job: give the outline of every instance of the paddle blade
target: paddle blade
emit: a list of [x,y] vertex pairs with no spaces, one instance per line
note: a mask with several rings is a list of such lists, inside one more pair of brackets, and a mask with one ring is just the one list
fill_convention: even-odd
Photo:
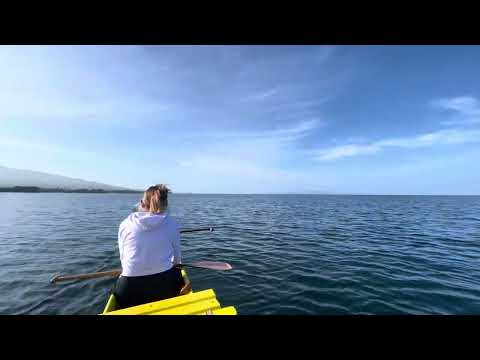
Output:
[[190,266],[215,270],[226,271],[224,270],[229,270],[233,269],[231,265],[225,262],[204,261],[198,261],[200,262],[195,262],[190,264]]

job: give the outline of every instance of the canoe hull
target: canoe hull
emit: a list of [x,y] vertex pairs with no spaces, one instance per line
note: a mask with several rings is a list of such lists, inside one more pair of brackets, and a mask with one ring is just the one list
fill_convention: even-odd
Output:
[[237,313],[233,306],[222,308],[213,289],[210,289],[197,292],[192,292],[191,284],[185,269],[182,269],[182,275],[184,279],[185,285],[181,293],[182,295],[172,298],[118,310],[116,308],[117,306],[115,296],[111,294],[101,315],[236,315]]

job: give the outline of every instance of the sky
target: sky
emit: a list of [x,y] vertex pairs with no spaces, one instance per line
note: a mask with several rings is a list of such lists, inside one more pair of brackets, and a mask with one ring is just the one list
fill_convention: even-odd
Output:
[[45,172],[138,189],[157,183],[168,183],[174,192],[213,193],[318,193],[379,194],[480,194],[480,46],[154,46],[118,46],[0,46],[0,165]]

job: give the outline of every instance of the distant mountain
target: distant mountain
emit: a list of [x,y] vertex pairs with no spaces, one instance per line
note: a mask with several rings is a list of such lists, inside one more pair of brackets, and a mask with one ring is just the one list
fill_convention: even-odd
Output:
[[40,172],[9,168],[0,166],[0,187],[27,186],[45,188],[60,188],[69,190],[72,189],[99,189],[107,191],[130,190],[130,189],[84,180]]

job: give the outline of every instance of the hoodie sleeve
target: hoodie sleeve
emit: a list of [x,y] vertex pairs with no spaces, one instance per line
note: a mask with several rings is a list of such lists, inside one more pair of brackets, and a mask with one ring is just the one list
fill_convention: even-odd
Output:
[[123,261],[123,257],[124,253],[123,249],[124,245],[124,230],[125,232],[124,226],[124,222],[122,222],[119,227],[118,236],[118,241],[119,253],[121,262]]
[[180,233],[178,224],[174,221],[173,222],[174,226],[173,227],[173,231],[172,242],[174,253],[174,257],[173,261],[174,265],[176,264],[180,264],[181,262],[181,258],[180,237]]

